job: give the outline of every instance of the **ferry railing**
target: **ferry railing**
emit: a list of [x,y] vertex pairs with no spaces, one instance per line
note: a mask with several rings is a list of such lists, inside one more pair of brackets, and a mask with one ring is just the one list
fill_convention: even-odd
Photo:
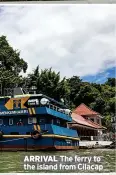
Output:
[[65,110],[55,105],[51,104],[49,104],[48,107],[49,108],[62,113],[67,115],[69,115],[65,113]]
[[60,108],[58,106],[51,104],[50,105],[49,103],[48,108],[58,111],[59,111]]
[[82,141],[86,140],[84,141],[112,141],[113,140],[113,136],[107,137],[109,136],[103,135],[99,136],[80,136],[80,140]]

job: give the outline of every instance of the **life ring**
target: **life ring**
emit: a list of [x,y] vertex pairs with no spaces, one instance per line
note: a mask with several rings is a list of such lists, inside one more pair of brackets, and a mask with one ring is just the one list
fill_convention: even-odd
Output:
[[41,138],[41,133],[38,131],[36,130],[32,132],[31,135],[33,139],[36,139]]
[[3,133],[4,132],[0,131],[0,140],[3,136]]

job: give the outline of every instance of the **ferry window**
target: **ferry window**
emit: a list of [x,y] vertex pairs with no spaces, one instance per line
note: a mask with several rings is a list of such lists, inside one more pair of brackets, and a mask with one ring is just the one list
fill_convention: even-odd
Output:
[[34,118],[30,117],[28,119],[28,124],[33,124],[33,119]]
[[68,144],[72,144],[72,141],[70,140],[66,140],[67,145]]
[[33,123],[37,123],[37,118],[35,116],[33,119]]
[[0,125],[4,124],[3,123],[3,119],[0,119]]
[[99,119],[97,119],[97,123],[99,124]]
[[94,122],[94,119],[92,117],[91,120],[92,121]]
[[39,123],[45,123],[45,119],[41,119],[40,118]]
[[19,121],[17,123],[18,126],[22,126],[23,124],[22,119],[19,119]]
[[13,119],[11,117],[9,120],[9,125],[13,125]]
[[60,124],[60,120],[58,119],[56,120],[57,124]]
[[51,123],[54,124],[54,119],[53,120],[52,118]]
[[37,119],[34,117],[29,117],[28,120],[28,124],[30,124],[37,123]]

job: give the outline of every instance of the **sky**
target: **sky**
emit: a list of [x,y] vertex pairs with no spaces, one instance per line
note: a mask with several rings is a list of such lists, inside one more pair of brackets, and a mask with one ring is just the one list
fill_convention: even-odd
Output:
[[45,5],[40,4],[38,5],[0,5],[0,35],[6,35],[7,39],[14,49],[20,50],[20,54],[23,59],[28,62],[28,68],[27,73],[30,73],[38,64],[41,69],[48,68],[52,67],[52,69],[61,74],[61,78],[65,76],[68,78],[74,75],[79,76],[84,80],[92,82],[101,83],[105,81],[109,77],[115,77],[116,55],[116,5],[106,4],[90,4],[61,4],[51,4]]

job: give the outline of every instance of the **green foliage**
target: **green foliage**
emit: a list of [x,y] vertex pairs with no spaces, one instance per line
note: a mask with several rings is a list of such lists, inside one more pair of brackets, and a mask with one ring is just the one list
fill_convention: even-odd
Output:
[[21,58],[20,57],[20,52],[18,50],[14,50],[9,44],[8,41],[7,41],[5,36],[1,36],[0,39],[0,65],[2,68],[3,66],[5,70],[9,70],[10,71],[16,75],[20,73],[23,69],[23,72],[26,72],[27,68],[27,63]]
[[7,41],[5,36],[1,36],[0,39],[0,85],[2,86],[0,86],[2,94],[4,95],[4,88],[8,88],[18,86],[22,80],[22,78],[19,74],[21,71],[26,72],[27,68],[27,63],[21,58],[20,57],[20,52],[16,50],[15,50],[9,45],[8,41]]
[[108,131],[111,132],[109,131],[113,131],[111,120],[111,115],[107,115],[103,118],[103,122],[102,122],[104,126],[106,126]]
[[111,87],[115,87],[116,83],[116,79],[114,78],[108,78],[108,79],[105,84],[111,86]]
[[34,85],[37,87],[37,93],[42,93],[47,95],[57,100],[60,100],[62,98],[66,99],[66,98],[70,93],[70,91],[67,80],[64,78],[61,80],[59,71],[57,74],[54,70],[53,72],[51,67],[50,69],[39,70],[39,66],[37,66],[37,67],[33,72],[33,73],[28,75],[28,82],[31,82],[28,85],[28,87],[30,87]]
[[70,97],[69,98],[71,106],[75,107],[74,106],[75,104],[79,104],[77,103],[76,102],[76,97],[78,94],[78,93],[80,90],[81,85],[82,81],[78,76],[74,76],[68,79],[67,80],[68,83],[70,87]]

